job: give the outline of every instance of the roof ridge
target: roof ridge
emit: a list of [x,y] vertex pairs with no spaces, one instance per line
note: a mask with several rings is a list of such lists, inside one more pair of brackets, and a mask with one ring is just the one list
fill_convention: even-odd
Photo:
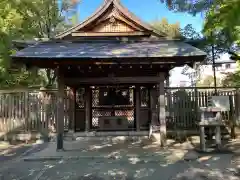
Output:
[[[115,0],[107,0],[109,1],[104,0],[104,3],[102,5],[101,4],[99,8],[97,8],[97,10],[85,20],[82,22],[74,26],[69,29],[65,30],[67,31],[62,32],[55,36],[55,39],[61,38],[62,36],[64,37],[67,33],[67,35],[71,33],[71,32],[80,27],[81,27],[81,25],[85,23],[95,16],[97,14],[101,12],[101,11],[105,11],[103,10],[108,8],[108,6]],[[68,33],[69,31],[70,33]]]
[[125,16],[129,19],[136,22],[139,25],[143,28],[151,32],[160,37],[164,37],[166,36],[164,33],[157,30],[149,24],[144,22],[133,13],[129,11],[130,10],[121,4],[120,0],[104,0],[104,3],[88,18],[84,21],[69,29],[57,35],[56,35],[55,39],[60,39],[70,34],[76,30],[81,28],[94,21],[95,20],[109,8],[112,3],[116,9],[117,8],[124,16]]

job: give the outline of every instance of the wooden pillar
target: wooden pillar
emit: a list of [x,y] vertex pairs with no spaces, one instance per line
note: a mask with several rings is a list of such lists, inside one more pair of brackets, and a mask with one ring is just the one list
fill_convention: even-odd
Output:
[[135,115],[136,119],[136,130],[139,131],[140,131],[140,112],[141,102],[140,97],[141,99],[140,94],[140,87],[141,86],[137,85],[135,90],[136,96],[135,94],[136,99],[135,103],[136,101],[136,117]]
[[76,94],[76,90],[75,88],[71,88],[68,93],[70,94],[68,94],[69,102],[69,113],[68,111],[69,117],[69,131],[74,131],[75,127],[74,129],[75,125],[75,108]]
[[57,150],[63,150],[63,144],[64,126],[64,79],[63,75],[62,75],[59,67],[55,70],[57,70],[57,84],[58,88],[57,105]]
[[76,123],[75,125],[76,121],[76,88],[73,88],[73,111],[74,109],[72,116],[73,116],[72,127],[72,128],[75,133],[76,129]]
[[166,116],[165,103],[165,99],[164,82],[164,75],[165,74],[161,73],[158,75],[162,77],[158,85],[158,111],[159,115],[160,129],[160,138],[161,146],[165,146],[166,144]]
[[91,89],[88,85],[85,89],[85,130],[87,133],[90,129],[91,116],[92,110],[91,111],[92,95]]

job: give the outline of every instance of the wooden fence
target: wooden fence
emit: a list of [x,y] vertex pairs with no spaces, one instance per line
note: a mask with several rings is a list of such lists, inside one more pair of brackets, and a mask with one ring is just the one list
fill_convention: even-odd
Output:
[[235,103],[236,99],[237,89],[233,88],[218,88],[216,94],[214,88],[192,88],[194,87],[189,88],[183,87],[185,88],[166,88],[166,109],[168,118],[167,119],[167,128],[172,130],[176,129],[180,129],[189,130],[197,129],[197,121],[200,121],[200,110],[199,112],[200,107],[209,107],[209,97],[214,95],[221,96],[228,96],[229,100],[230,110],[222,112],[223,119],[228,123],[232,122],[236,116],[235,113],[236,106],[237,104]]
[[[37,90],[25,90],[23,91],[0,91],[0,132],[6,132],[21,131],[28,132],[46,130],[54,131],[56,126],[56,110],[57,100],[56,91],[48,91],[47,95]],[[210,88],[166,88],[166,100],[167,122],[167,128],[172,130],[177,129],[187,130],[190,129],[197,129],[196,120],[199,120],[199,107],[206,107],[208,104],[208,97],[214,95],[214,89]],[[236,118],[235,109],[237,109],[236,96],[237,89],[233,88],[229,89],[222,88],[218,88],[217,93],[218,95],[229,96],[230,102],[230,111],[222,112],[225,120],[229,122]],[[68,130],[69,122],[69,100],[66,95],[65,102],[65,129]]]
[[[0,132],[23,132],[42,131],[46,130],[55,131],[56,127],[57,95],[55,90],[46,92],[41,91],[37,90],[29,90],[25,91],[4,91],[0,92]],[[66,95],[65,102],[65,121],[64,123],[65,129],[68,129],[68,99]]]

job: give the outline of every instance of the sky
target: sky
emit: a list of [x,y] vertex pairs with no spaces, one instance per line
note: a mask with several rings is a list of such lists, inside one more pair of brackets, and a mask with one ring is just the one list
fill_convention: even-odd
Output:
[[[172,23],[179,22],[181,27],[183,27],[187,25],[188,24],[192,24],[195,29],[200,32],[202,30],[203,22],[203,18],[200,14],[194,17],[193,16],[186,13],[176,13],[169,11],[165,5],[160,2],[160,0],[121,0],[121,3],[137,16],[146,22],[150,22],[164,17],[167,18],[170,23]],[[81,2],[79,6],[80,10],[80,20],[82,21],[86,19],[89,16],[96,11],[96,9],[102,5],[103,4],[103,0],[81,0]]]

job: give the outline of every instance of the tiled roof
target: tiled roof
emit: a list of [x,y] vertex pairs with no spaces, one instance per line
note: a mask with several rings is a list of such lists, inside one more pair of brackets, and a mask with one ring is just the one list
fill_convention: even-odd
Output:
[[169,57],[173,57],[175,56],[180,57],[184,57],[191,56],[189,57],[199,56],[203,57],[206,56],[206,53],[188,44],[182,42],[176,41],[169,41],[165,41],[143,42],[85,42],[81,43],[59,42],[45,42],[36,44],[17,52],[16,54],[11,57],[16,58],[54,58],[58,59],[63,58],[114,58],[144,57],[162,57],[160,58]]

